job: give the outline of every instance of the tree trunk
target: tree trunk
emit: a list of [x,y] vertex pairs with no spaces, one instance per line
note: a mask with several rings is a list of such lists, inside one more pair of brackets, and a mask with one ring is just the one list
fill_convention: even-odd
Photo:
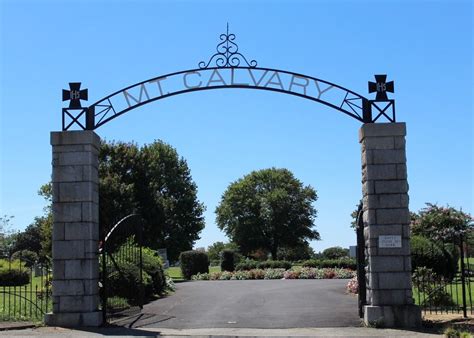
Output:
[[278,260],[277,253],[277,248],[272,248],[271,251],[272,260]]

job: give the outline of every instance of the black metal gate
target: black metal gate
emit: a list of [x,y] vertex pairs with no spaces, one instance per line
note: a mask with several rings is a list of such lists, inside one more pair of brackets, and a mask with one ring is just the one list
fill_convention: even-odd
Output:
[[100,243],[101,263],[101,301],[104,323],[109,322],[138,314],[143,307],[144,299],[142,246],[143,240],[142,236],[143,228],[143,222],[141,217],[136,214],[131,214],[122,219],[112,227],[108,233],[104,234]]
[[358,291],[358,299],[359,317],[362,318],[363,316],[363,306],[367,304],[366,299],[366,274],[365,267],[366,269],[365,248],[364,228],[363,217],[363,205],[361,201],[358,208],[356,224],[357,244],[357,249],[356,253],[357,261],[357,269]]

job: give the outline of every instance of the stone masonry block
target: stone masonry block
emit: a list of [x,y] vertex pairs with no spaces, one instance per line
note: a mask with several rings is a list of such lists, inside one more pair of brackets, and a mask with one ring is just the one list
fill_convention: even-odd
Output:
[[52,182],[74,182],[83,181],[83,166],[67,165],[65,166],[56,166],[53,171],[52,174]]
[[406,164],[397,164],[397,179],[401,180],[406,179],[407,179],[407,169]]
[[366,138],[373,137],[400,136],[406,136],[406,123],[369,123],[363,125],[359,130],[359,143]]
[[406,224],[410,223],[410,217],[409,213],[408,208],[400,208],[398,209],[376,209],[376,215],[377,223],[381,225],[384,224]]
[[395,256],[375,256],[370,258],[369,263],[371,272],[396,272],[405,271],[404,258],[403,256],[399,257]]
[[370,209],[376,209],[397,208],[408,208],[407,198],[401,198],[407,194],[379,194],[377,195],[368,195],[364,197],[364,203],[366,203]]
[[396,136],[398,137],[394,137],[394,148],[397,149],[405,149],[406,147],[406,140],[404,136]]
[[51,145],[55,146],[60,145],[65,145],[90,144],[94,145],[98,148],[100,145],[100,138],[95,132],[86,130],[87,131],[69,131],[55,132],[51,132]]
[[88,202],[83,202],[82,205],[82,221],[85,222],[89,222],[98,223],[99,219],[99,212],[98,203]]
[[367,164],[402,164],[406,163],[406,157],[405,150],[398,149],[396,150],[371,150],[372,156],[366,158],[368,160]]
[[397,169],[396,165],[392,164],[388,165],[378,165],[368,164],[362,171],[363,176],[363,180],[380,180],[397,179]]
[[60,312],[95,312],[98,308],[99,297],[96,295],[90,295],[86,296],[60,296]]
[[[400,224],[382,225],[377,225],[373,224],[375,225],[370,225],[363,231],[366,231],[368,237],[366,238],[374,239],[378,239],[379,236],[384,235],[398,235],[402,236],[402,225]],[[375,244],[378,245],[378,242]]]
[[378,181],[375,181],[375,193],[378,194],[385,194],[396,193],[400,194],[409,192],[408,191],[408,184],[406,180],[382,180]]
[[363,181],[362,188],[363,192],[363,196],[364,196],[376,193],[375,192],[375,182],[373,181]]
[[404,256],[404,270],[410,272],[411,274],[412,269],[411,256]]
[[84,241],[80,240],[72,240],[70,241],[53,241],[52,250],[53,259],[56,260],[81,259],[85,259],[85,250]]
[[386,137],[374,137],[366,138],[362,144],[362,151],[377,149],[395,149],[394,146],[394,138],[390,136]]
[[73,296],[84,295],[84,284],[82,280],[53,280],[52,283],[52,289],[55,296]]
[[56,280],[60,280],[65,278],[65,261],[63,260],[54,260],[53,263],[53,279]]
[[382,272],[378,274],[378,289],[388,289],[392,290],[397,289],[411,289],[411,273],[407,272]]
[[94,167],[98,167],[98,156],[90,152],[68,152],[64,153],[59,153],[56,164],[58,166],[81,165],[90,165]]
[[365,210],[363,213],[363,222],[369,224],[375,224],[376,222],[376,215],[375,210]]
[[90,166],[82,166],[82,170],[83,174],[82,179],[84,181],[88,181],[93,182],[98,184],[99,182],[99,177],[98,170],[96,167]]
[[73,223],[65,223],[65,234],[64,236],[65,240],[92,240],[97,241],[99,238],[99,227],[97,223],[87,222],[75,222]]
[[74,152],[81,152],[85,150],[84,145],[80,144],[78,145],[54,145],[53,148],[53,153]]
[[388,290],[374,289],[372,292],[372,305],[402,305],[406,304],[406,296],[405,289],[392,290]]
[[65,223],[55,222],[53,224],[52,240],[55,241],[60,240],[64,240],[65,238]]
[[85,241],[85,253],[98,253],[98,249],[99,243],[98,245],[98,240],[89,240]]
[[62,202],[87,202],[91,201],[97,203],[99,198],[98,187],[98,183],[86,182],[68,182],[66,183],[59,183],[59,200]]
[[69,260],[65,266],[64,270],[64,274],[65,278],[70,279],[94,279],[94,280],[99,278],[99,263],[97,259],[84,259],[80,260]]
[[79,202],[74,202],[70,203],[53,203],[53,221],[58,223],[65,222],[74,222],[81,221],[82,217],[82,204]]

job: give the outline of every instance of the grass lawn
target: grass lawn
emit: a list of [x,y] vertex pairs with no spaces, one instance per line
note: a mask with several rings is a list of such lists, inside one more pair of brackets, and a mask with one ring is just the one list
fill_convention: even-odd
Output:
[[[180,267],[170,267],[165,271],[173,280],[177,280],[179,281],[183,280],[183,276],[182,276]],[[220,266],[211,266],[209,269],[210,274],[211,273],[213,272],[217,272],[221,271]]]
[[52,300],[50,294],[47,298],[44,292],[46,290],[44,286],[46,279],[45,277],[33,277],[32,282],[24,286],[8,287],[0,287],[0,321],[13,321],[43,321],[44,312],[49,312],[52,308]]

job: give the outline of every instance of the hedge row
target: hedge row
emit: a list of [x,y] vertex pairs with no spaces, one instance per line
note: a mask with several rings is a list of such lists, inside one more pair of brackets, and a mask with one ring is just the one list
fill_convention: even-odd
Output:
[[179,256],[181,271],[184,278],[189,280],[194,275],[201,273],[209,273],[209,260],[208,255],[204,252],[191,250],[187,251],[181,252],[180,256]]
[[356,270],[357,265],[356,259],[352,258],[341,258],[337,259],[313,259],[302,262],[303,267],[322,268],[342,268],[347,269]]
[[261,261],[249,260],[240,263],[236,265],[235,270],[240,271],[246,271],[254,269],[283,269],[287,270],[291,268],[293,264],[287,261],[274,261],[270,260],[266,261]]
[[193,280],[247,280],[270,279],[346,279],[354,277],[355,273],[354,271],[347,269],[331,269],[327,268],[323,269],[307,268],[300,268],[288,270],[283,269],[259,269],[245,270],[230,272],[227,271],[198,274],[192,277]]
[[13,269],[8,271],[6,270],[0,270],[0,286],[21,286],[25,285],[29,283],[29,273],[25,270],[20,271],[20,270]]

